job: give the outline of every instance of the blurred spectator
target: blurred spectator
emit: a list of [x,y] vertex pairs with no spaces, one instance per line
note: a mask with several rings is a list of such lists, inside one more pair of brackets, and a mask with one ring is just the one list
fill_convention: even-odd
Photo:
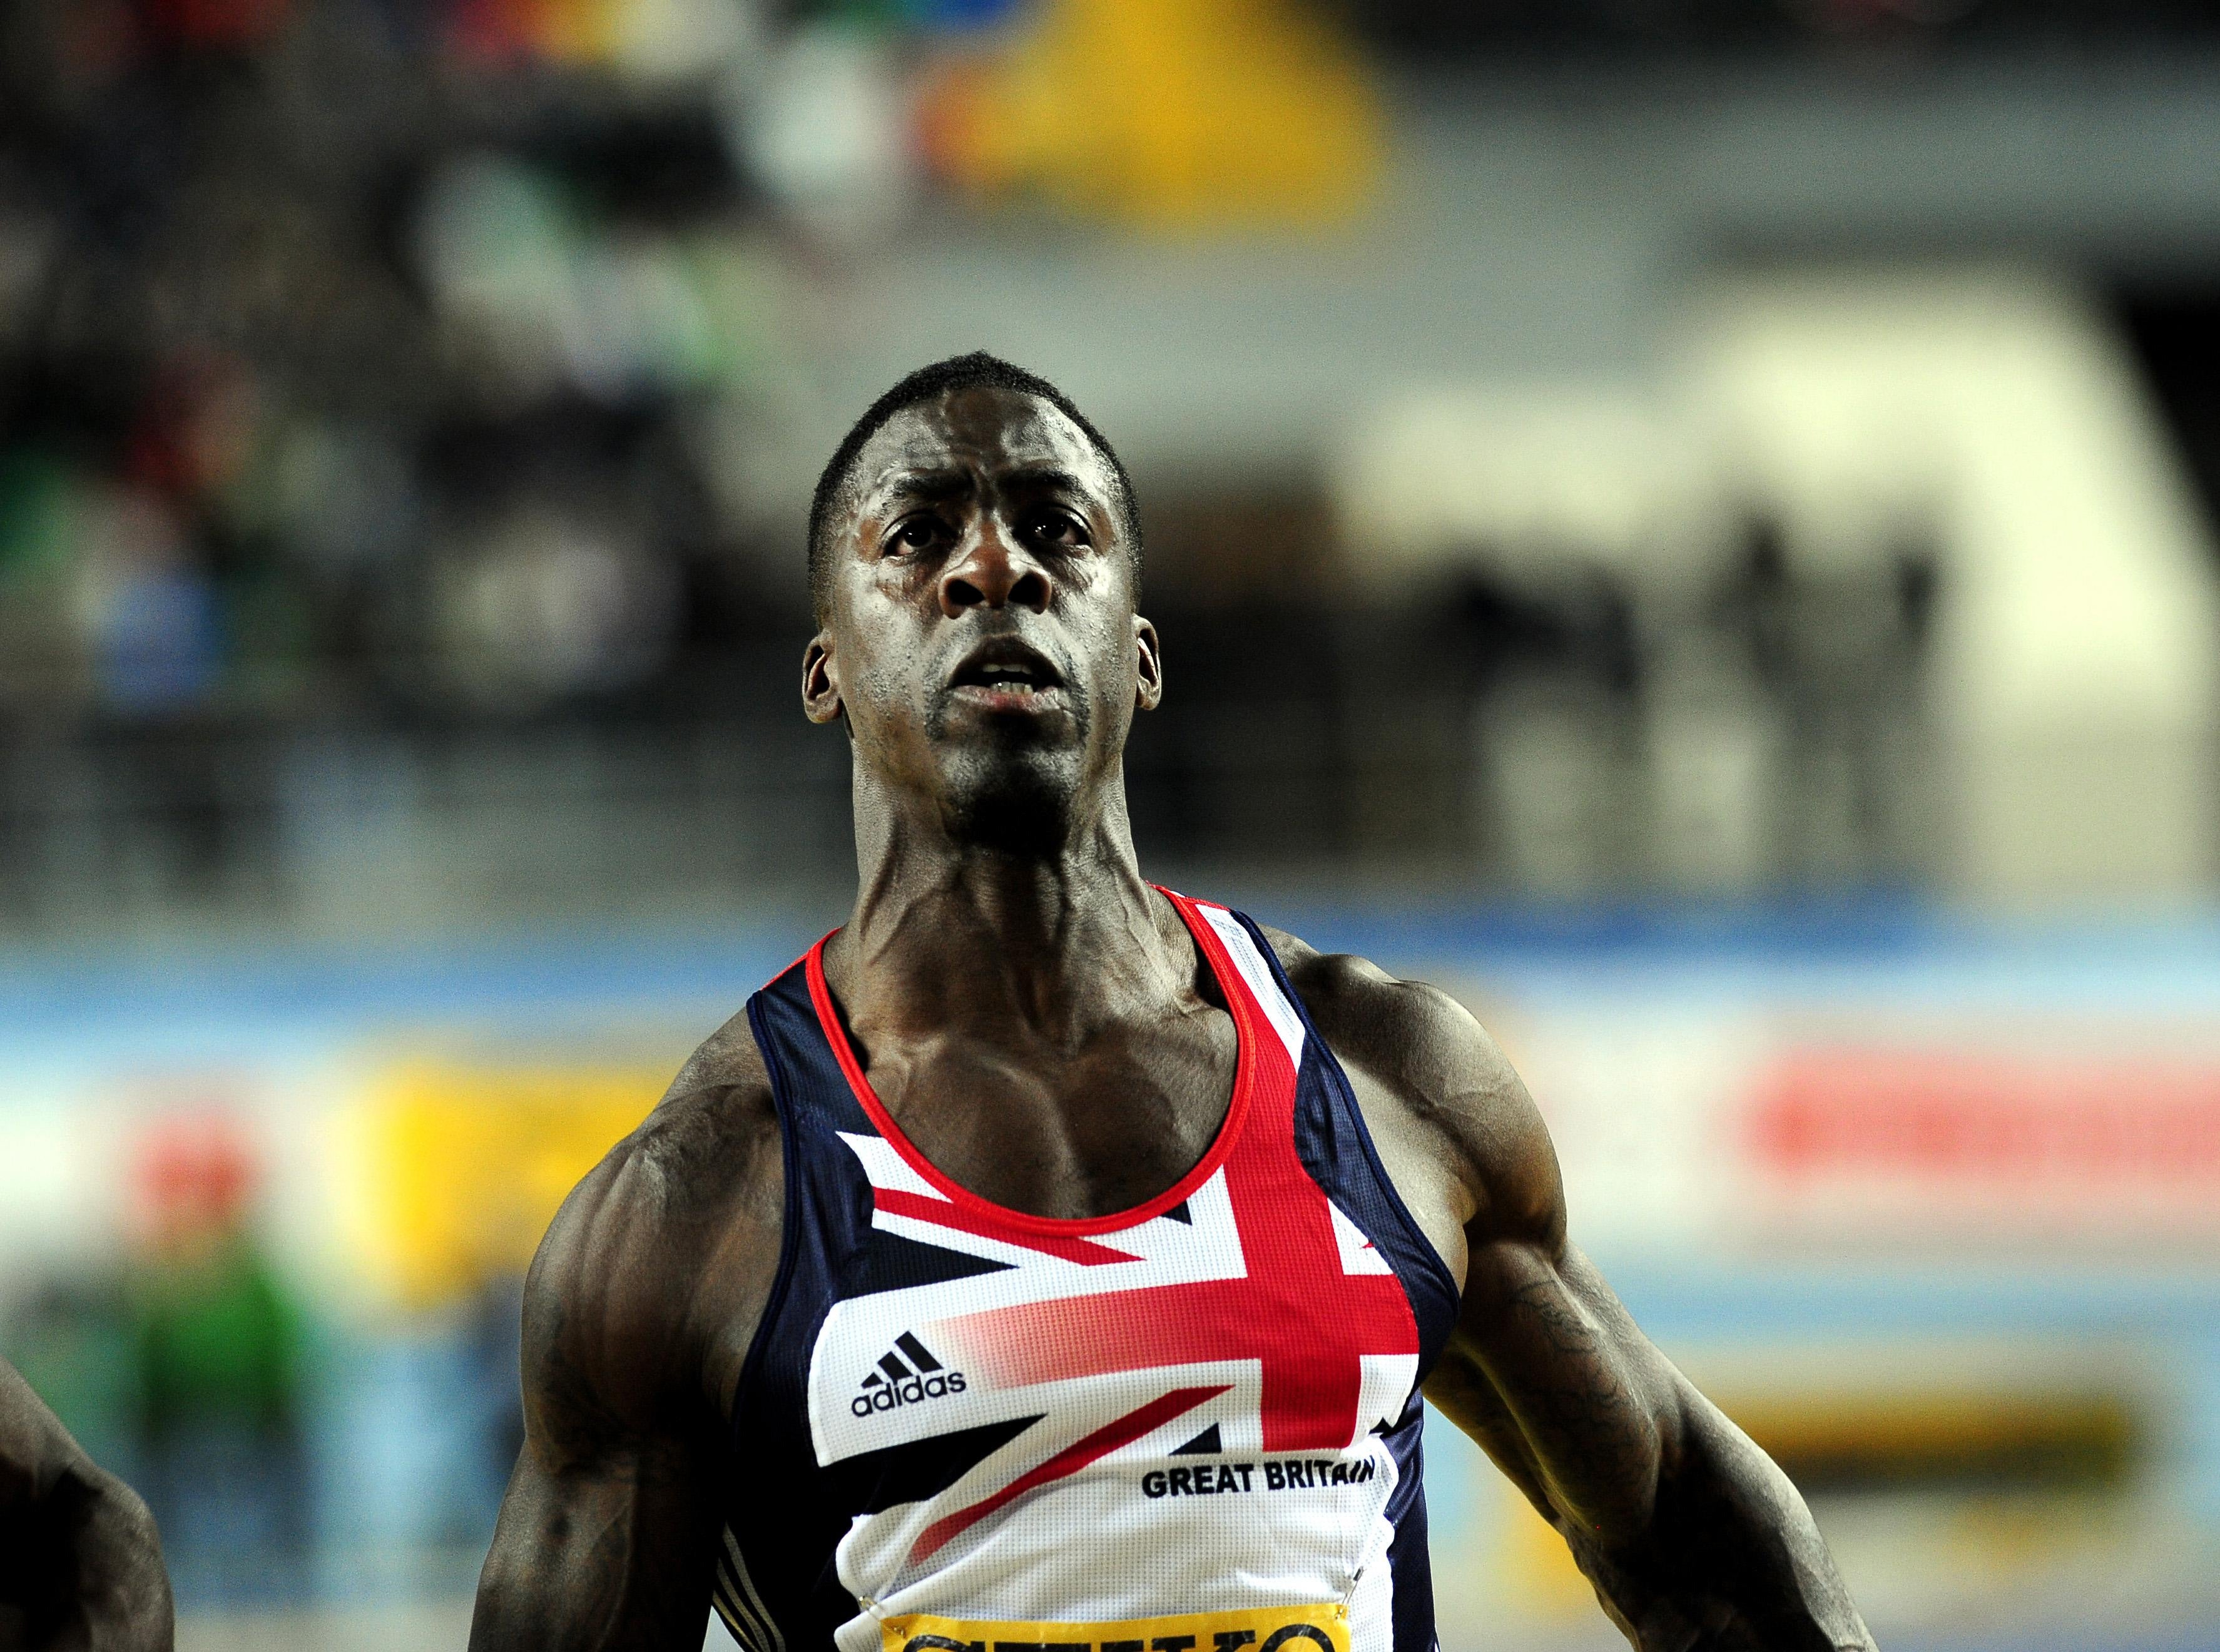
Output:
[[250,1212],[259,1169],[240,1127],[221,1113],[203,1113],[167,1120],[153,1129],[140,1147],[140,1191],[146,1210],[147,1246],[136,1262],[134,1282],[147,1498],[167,1537],[177,1574],[204,1595],[290,1598],[304,1586],[307,1537],[306,1477],[301,1438],[300,1317],[254,1231]]

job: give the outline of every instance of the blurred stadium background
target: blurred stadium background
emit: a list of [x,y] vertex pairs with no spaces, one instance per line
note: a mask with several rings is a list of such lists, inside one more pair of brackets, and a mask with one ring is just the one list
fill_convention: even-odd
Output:
[[[0,0],[0,1343],[96,1453],[143,1487],[164,1523],[190,1649],[456,1646],[517,1430],[516,1278],[561,1192],[652,1103],[690,1045],[843,910],[851,865],[843,743],[797,715],[803,508],[817,465],[866,401],[910,365],[983,345],[1060,380],[1119,443],[1139,483],[1171,692],[1131,755],[1135,820],[1151,872],[1453,987],[1498,1031],[1553,1120],[1580,1233],[1651,1330],[1805,1486],[1886,1647],[2096,1651],[2220,1646],[2220,21],[2200,0]],[[1448,1652],[1615,1645],[1540,1524],[1444,1429],[1431,1473]]]

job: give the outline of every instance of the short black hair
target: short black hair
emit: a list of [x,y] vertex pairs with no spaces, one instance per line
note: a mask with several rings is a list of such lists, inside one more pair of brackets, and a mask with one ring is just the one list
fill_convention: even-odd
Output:
[[829,564],[827,540],[832,517],[858,455],[870,439],[899,412],[951,393],[978,388],[1000,389],[1034,396],[1053,405],[1081,430],[1113,472],[1119,523],[1137,580],[1141,562],[1141,535],[1138,504],[1129,475],[1111,444],[1063,391],[1049,381],[982,350],[939,360],[912,371],[877,398],[853,424],[820,473],[813,495],[807,530],[809,581],[813,605],[820,616],[824,611]]

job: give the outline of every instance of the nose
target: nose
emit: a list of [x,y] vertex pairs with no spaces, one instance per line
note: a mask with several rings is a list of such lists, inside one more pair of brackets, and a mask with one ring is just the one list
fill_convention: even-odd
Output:
[[955,619],[975,607],[993,610],[1012,606],[1045,613],[1053,592],[1047,571],[1023,549],[1013,546],[997,522],[988,521],[972,534],[962,554],[951,562],[939,583],[940,606],[945,616]]

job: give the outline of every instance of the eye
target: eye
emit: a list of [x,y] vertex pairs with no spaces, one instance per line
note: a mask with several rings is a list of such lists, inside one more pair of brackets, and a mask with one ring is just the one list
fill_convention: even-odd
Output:
[[1032,533],[1035,538],[1059,545],[1079,545],[1088,542],[1086,527],[1075,516],[1060,509],[1043,512],[1033,522]]
[[939,539],[943,527],[936,518],[926,515],[909,518],[896,525],[883,543],[889,554],[926,549]]

